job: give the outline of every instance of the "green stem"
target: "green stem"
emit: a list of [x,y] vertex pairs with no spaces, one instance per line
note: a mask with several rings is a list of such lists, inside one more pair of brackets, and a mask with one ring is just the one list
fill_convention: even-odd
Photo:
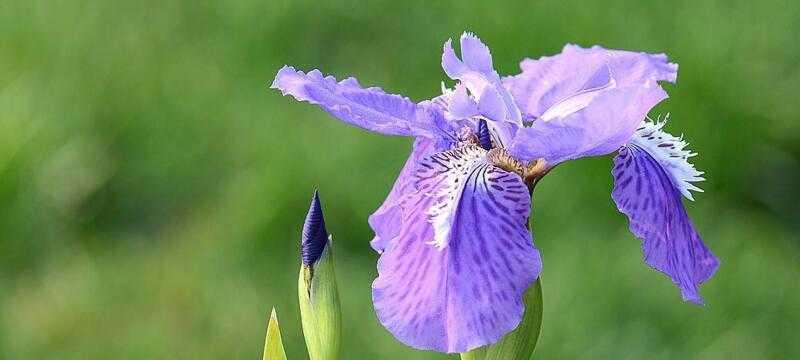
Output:
[[461,360],[482,360],[485,358],[486,354],[486,347],[481,347],[476,349],[475,349],[466,353],[461,353]]

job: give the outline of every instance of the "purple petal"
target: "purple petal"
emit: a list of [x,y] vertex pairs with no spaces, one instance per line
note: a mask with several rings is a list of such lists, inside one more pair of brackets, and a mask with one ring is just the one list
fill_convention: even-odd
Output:
[[404,196],[414,191],[413,176],[416,172],[416,166],[422,159],[438,152],[453,148],[459,142],[457,129],[472,125],[467,120],[446,121],[443,116],[444,110],[437,101],[423,101],[418,105],[425,110],[424,116],[428,117],[428,123],[433,124],[435,138],[417,137],[414,143],[412,151],[385,201],[369,218],[369,223],[376,235],[371,242],[372,248],[379,253],[382,253],[387,244],[396,236],[402,223],[400,204]]
[[433,154],[437,149],[433,140],[422,137],[418,137],[415,142],[411,153],[387,197],[382,204],[369,218],[369,223],[376,235],[370,243],[375,252],[382,253],[391,240],[397,236],[402,226],[402,213],[400,205],[403,198],[414,191],[414,174],[416,174],[417,164],[423,159]]
[[475,35],[466,32],[461,35],[461,43],[462,59],[458,58],[452,46],[452,41],[448,40],[444,45],[442,60],[442,65],[446,74],[452,79],[461,81],[477,99],[482,99],[486,90],[491,89],[495,92],[494,96],[499,96],[504,108],[498,118],[491,118],[492,120],[509,122],[521,126],[521,116],[520,111],[510,93],[504,87],[497,72],[493,69],[491,55],[487,46],[480,41]]
[[445,43],[443,47],[442,64],[443,69],[449,78],[454,79],[459,77],[470,71],[469,67],[463,62],[459,59],[454,50],[452,44],[452,39],[448,39]]
[[536,60],[528,59],[521,61],[522,74],[505,78],[504,82],[524,114],[529,117],[539,118],[561,105],[562,108],[579,105],[597,91],[633,86],[642,86],[648,83],[659,81],[675,82],[677,74],[677,64],[669,63],[665,54],[652,54],[604,49],[598,46],[586,49],[573,45],[566,45],[561,54],[549,57],[542,57]]
[[671,177],[663,165],[654,156],[634,143],[622,149],[614,161],[613,175],[615,184],[612,197],[620,211],[629,217],[631,232],[641,239],[645,263],[668,276],[680,289],[684,300],[702,304],[703,300],[699,293],[699,285],[709,279],[717,269],[719,261],[703,243],[687,214],[681,200],[681,193],[675,186]]
[[478,102],[478,109],[479,113],[489,119],[496,120],[501,120],[505,118],[507,113],[505,105],[501,96],[495,89],[485,89]]
[[530,127],[519,129],[508,151],[518,159],[531,160],[544,158],[550,166],[568,160],[588,156],[604,155],[615,151],[628,142],[651,108],[668,96],[655,82],[648,85],[620,88],[604,91],[593,98],[586,107],[563,118],[556,118],[548,121],[540,120],[534,121]]
[[466,119],[478,115],[478,106],[472,98],[467,93],[466,87],[462,84],[458,84],[449,99],[448,107],[447,109],[451,116],[457,119]]
[[666,122],[666,118],[662,121],[655,121],[647,120],[642,123],[631,140],[631,144],[635,145],[650,154],[661,166],[670,177],[676,189],[689,200],[694,200],[690,191],[704,192],[692,183],[706,180],[702,177],[704,173],[695,169],[694,165],[689,162],[689,158],[698,155],[685,148],[689,144],[681,137],[676,137],[662,130]]
[[378,88],[362,88],[354,78],[348,78],[340,82],[331,76],[325,77],[317,69],[306,74],[289,66],[284,66],[277,74],[270,88],[279,89],[285,95],[289,94],[299,101],[305,101],[319,106],[332,115],[345,122],[368,130],[383,134],[407,136],[414,135],[432,136],[430,131],[431,125],[421,108],[407,98],[397,95],[388,94]]
[[462,34],[460,41],[461,49],[463,60],[468,67],[482,73],[489,73],[494,72],[490,50],[482,41],[473,34],[466,32]]
[[415,348],[449,352],[462,352],[495,342],[518,325],[524,310],[522,294],[538,276],[542,263],[526,226],[530,209],[530,198],[527,188],[519,177],[485,163],[485,150],[472,146],[433,155],[417,167],[417,191],[406,197],[403,203],[403,228],[381,256],[378,264],[379,276],[373,284],[373,299],[377,315],[384,326],[401,341]]

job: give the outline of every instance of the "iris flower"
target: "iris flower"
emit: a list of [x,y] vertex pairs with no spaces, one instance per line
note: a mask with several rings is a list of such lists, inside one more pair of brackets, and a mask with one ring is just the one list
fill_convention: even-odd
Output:
[[641,240],[645,263],[669,277],[680,290],[684,300],[702,304],[697,287],[712,276],[719,262],[703,243],[683,206],[682,197],[692,199],[691,191],[701,191],[691,183],[704,180],[688,159],[693,156],[682,139],[663,132],[664,122],[648,119],[648,112],[668,96],[659,82],[676,82],[677,66],[663,55],[567,45],[559,55],[522,60],[520,74],[501,78],[494,69],[489,48],[471,33],[464,33],[460,39],[460,58],[449,40],[443,45],[442,66],[449,79],[457,81],[451,90],[442,85],[442,95],[417,103],[374,87],[363,88],[354,77],[339,81],[316,70],[305,73],[287,65],[279,71],[271,87],[297,99],[317,105],[341,121],[379,134],[414,137],[414,148],[386,200],[368,220],[376,235],[370,244],[380,255],[377,278],[373,284],[373,303],[380,322],[400,341],[415,348],[459,353],[495,342],[518,325],[524,312],[523,293],[538,278],[543,264],[528,227],[533,186],[549,171],[564,161],[616,153],[612,172],[614,180],[613,200],[630,221],[630,230]]

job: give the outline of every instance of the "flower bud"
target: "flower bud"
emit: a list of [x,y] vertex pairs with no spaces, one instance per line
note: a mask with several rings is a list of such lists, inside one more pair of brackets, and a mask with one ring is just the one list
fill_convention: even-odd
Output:
[[301,244],[301,258],[302,262],[298,280],[298,290],[303,330],[310,360],[339,360],[340,342],[341,325],[340,306],[334,270],[334,263],[331,249],[332,239],[327,232],[321,208],[318,192],[315,191],[303,229]]

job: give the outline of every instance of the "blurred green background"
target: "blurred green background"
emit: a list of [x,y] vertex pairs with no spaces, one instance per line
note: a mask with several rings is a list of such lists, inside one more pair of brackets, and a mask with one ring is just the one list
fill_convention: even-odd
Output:
[[800,1],[697,1],[588,3],[581,1],[522,1],[503,4],[463,1],[420,2],[208,1],[0,1],[0,359],[260,359],[268,311],[276,306],[290,359],[305,359],[295,290],[300,228],[313,188],[319,185],[330,230],[334,235],[343,309],[346,359],[445,359],[449,356],[405,348],[376,322],[369,295],[377,257],[367,244],[372,235],[366,220],[388,191],[409,150],[410,139],[382,137],[341,124],[317,108],[285,98],[267,86],[284,63],[344,76],[419,100],[437,95],[444,76],[439,66],[442,42],[469,29],[491,46],[498,71],[511,75],[522,58],[557,53],[566,42],[666,53],[681,66],[678,83],[667,87],[671,98],[652,113],[673,115],[667,131],[685,134],[699,154],[694,163],[707,172],[706,191],[687,207],[706,242],[723,261],[717,275],[701,289],[708,306],[685,304],[670,281],[642,264],[639,245],[611,201],[610,157],[586,159],[561,166],[536,187],[533,222],[537,244],[543,255],[544,325],[537,353],[541,359],[788,359],[800,357],[800,238],[800,122],[797,98],[800,87]]

